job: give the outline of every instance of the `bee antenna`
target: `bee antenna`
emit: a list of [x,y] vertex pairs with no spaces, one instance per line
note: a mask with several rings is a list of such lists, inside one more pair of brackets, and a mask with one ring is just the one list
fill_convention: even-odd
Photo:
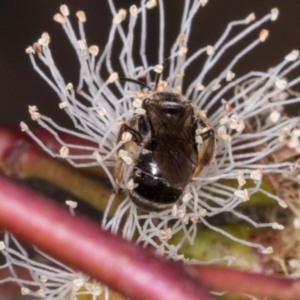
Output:
[[152,89],[146,84],[138,80],[133,79],[124,77],[120,77],[119,80],[122,81],[130,82],[135,83],[141,86],[149,89],[150,90]]
[[[159,80],[162,74],[162,71],[161,73],[157,73],[156,76],[155,81],[155,85],[154,90],[156,90],[158,85]],[[171,57],[169,57],[165,59],[162,65],[163,69],[164,71],[164,69],[169,63],[171,59]]]

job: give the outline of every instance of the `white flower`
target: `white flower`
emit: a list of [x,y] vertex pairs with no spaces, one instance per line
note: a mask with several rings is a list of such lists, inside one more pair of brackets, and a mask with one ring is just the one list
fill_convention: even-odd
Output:
[[[36,249],[35,255],[35,259],[31,259],[26,251],[16,239],[11,235],[5,232],[4,240],[0,242],[0,251],[5,258],[6,264],[1,266],[1,268],[8,268],[11,272],[11,277],[0,280],[0,284],[7,282],[16,282],[20,287],[20,293],[23,295],[29,295],[35,298],[42,298],[54,300],[80,299],[85,295],[90,297],[90,299],[96,299],[100,294],[104,295],[105,299],[108,299],[108,289],[89,277],[59,262]],[[26,276],[19,275],[26,270]]]
[[[128,12],[124,9],[116,9],[113,2],[109,0],[113,20],[107,44],[99,50],[98,46],[88,44],[84,29],[86,17],[82,18],[83,12],[78,13],[79,37],[75,33],[66,13],[56,15],[55,20],[61,23],[77,55],[80,65],[80,79],[75,91],[73,85],[63,78],[54,63],[49,44],[50,40],[49,35],[44,34],[37,44],[27,50],[34,68],[58,95],[62,107],[74,123],[75,130],[69,130],[61,127],[49,118],[44,116],[36,108],[31,113],[37,122],[53,134],[64,150],[56,154],[48,148],[26,127],[22,126],[44,149],[54,157],[62,157],[75,167],[101,166],[114,186],[115,182],[110,170],[115,166],[115,154],[119,155],[126,163],[124,174],[120,186],[125,189],[134,188],[129,180],[134,161],[129,153],[118,151],[130,136],[124,137],[116,144],[120,124],[131,117],[135,113],[146,113],[141,107],[141,102],[150,92],[134,82],[120,82],[119,76],[137,80],[145,80],[147,86],[155,87],[154,77],[156,73],[161,73],[161,80],[158,84],[158,90],[181,93],[206,114],[213,127],[218,134],[216,157],[211,166],[206,169],[187,186],[184,198],[172,208],[158,213],[137,213],[137,209],[127,196],[111,218],[107,216],[115,195],[111,195],[102,223],[103,227],[114,232],[121,232],[124,238],[130,240],[138,230],[137,242],[145,246],[152,246],[168,257],[176,257],[183,240],[175,247],[168,243],[169,239],[180,231],[184,231],[184,237],[192,244],[197,232],[198,221],[234,240],[259,249],[264,253],[269,253],[269,247],[240,239],[211,224],[209,218],[224,212],[229,212],[256,227],[274,227],[274,222],[259,224],[236,210],[237,206],[245,201],[251,201],[251,196],[259,192],[278,202],[280,206],[286,206],[284,200],[261,188],[261,177],[265,174],[290,175],[291,162],[270,163],[267,157],[275,151],[290,134],[290,129],[294,128],[299,121],[299,117],[290,118],[282,117],[282,110],[287,105],[300,102],[300,98],[291,96],[289,90],[300,81],[300,77],[288,80],[289,73],[300,65],[299,53],[296,49],[269,71],[250,71],[243,75],[234,73],[236,64],[242,60],[247,53],[267,39],[268,31],[262,28],[263,24],[277,18],[279,10],[275,9],[257,21],[252,13],[247,18],[231,22],[217,41],[212,41],[213,45],[202,45],[199,41],[199,49],[192,53],[189,49],[192,22],[199,10],[204,10],[199,0],[184,1],[184,8],[178,37],[170,48],[165,48],[165,21],[163,1],[158,1],[157,6],[143,0],[140,7],[132,6]],[[160,10],[159,39],[156,64],[150,65],[147,56],[147,16],[149,8]],[[234,46],[258,28],[261,30],[256,39],[252,41],[240,52],[232,56],[223,70],[218,76],[211,80],[211,71]],[[91,146],[85,146],[67,143],[60,137],[60,133],[67,133],[87,141]],[[191,68],[198,68],[198,75],[190,82],[185,82],[185,76]],[[122,41],[122,48],[119,54],[113,54],[115,39]],[[51,76],[46,75],[38,65],[41,60],[49,69]],[[169,67],[163,70],[161,65],[166,57],[170,57]],[[236,187],[225,184],[221,180],[236,180]],[[253,183],[252,187],[240,189],[248,180]],[[199,57],[205,58],[204,64],[200,66]],[[83,154],[72,154],[77,149],[81,149]],[[139,58],[135,56],[137,46],[139,49]],[[297,147],[295,137],[290,141]],[[140,24],[140,36],[137,35]],[[121,219],[124,225],[120,229]]]

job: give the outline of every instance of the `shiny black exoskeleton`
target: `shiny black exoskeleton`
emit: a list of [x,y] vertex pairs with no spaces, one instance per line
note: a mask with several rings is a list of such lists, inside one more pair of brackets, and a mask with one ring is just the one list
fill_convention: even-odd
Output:
[[[132,141],[125,143],[123,148],[131,153],[135,157],[133,170],[131,176],[134,183],[134,188],[129,191],[129,195],[133,202],[141,209],[148,211],[160,211],[173,206],[180,198],[186,186],[191,181],[192,177],[197,175],[203,168],[211,163],[215,153],[215,142],[214,131],[210,126],[206,119],[200,116],[199,110],[179,94],[163,92],[157,92],[148,98],[144,99],[142,107],[146,113],[142,115],[135,115],[129,121],[122,125],[120,130],[119,139],[122,133],[126,131],[132,133]],[[203,141],[200,145],[196,143],[196,132],[199,128],[201,132],[200,135]]]

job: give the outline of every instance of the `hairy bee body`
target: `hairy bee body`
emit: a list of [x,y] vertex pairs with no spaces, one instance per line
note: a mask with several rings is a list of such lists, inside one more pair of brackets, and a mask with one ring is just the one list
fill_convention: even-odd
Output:
[[[132,135],[132,140],[123,144],[123,149],[127,151],[133,159],[134,165],[130,178],[134,183],[134,188],[129,191],[129,195],[132,200],[140,209],[148,211],[160,211],[171,207],[179,200],[183,193],[185,188],[194,176],[198,175],[204,167],[210,164],[214,157],[215,153],[215,140],[214,131],[211,127],[206,119],[202,117],[199,110],[181,95],[173,93],[161,92],[156,92],[150,97],[143,100],[142,108],[147,112],[141,115],[135,115],[129,120],[123,124],[120,130],[118,141],[120,140],[123,133],[129,131]],[[122,176],[123,168],[123,163],[119,161],[116,168],[116,176],[117,180]],[[201,142],[196,142],[196,135],[200,137]]]

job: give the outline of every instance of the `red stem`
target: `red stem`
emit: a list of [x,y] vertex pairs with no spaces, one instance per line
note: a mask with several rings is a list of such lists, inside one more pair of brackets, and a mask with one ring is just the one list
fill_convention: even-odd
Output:
[[[36,148],[40,148],[32,139],[29,135],[24,132],[21,132],[21,128],[17,128],[2,126],[0,126],[0,134],[6,138],[9,138],[8,142],[15,140],[24,141],[33,144]],[[41,140],[44,145],[51,150],[57,154],[62,146],[51,133],[43,129],[32,129],[31,131],[37,138]],[[63,142],[77,145],[97,147],[97,144],[71,135],[66,133],[60,133],[59,135]],[[72,154],[86,154],[86,150],[76,149],[72,149]]]
[[[91,174],[96,176],[90,176],[82,169],[76,169],[71,166],[63,159],[54,159],[44,151],[25,133],[23,133],[19,130],[2,127],[0,125],[0,170],[7,175],[19,178],[24,178],[28,179],[32,178],[41,179],[65,190],[82,200],[88,203],[100,211],[104,211],[108,200],[112,193],[112,188],[107,181],[105,172],[99,167],[88,169]],[[48,132],[40,131],[36,134],[40,136],[44,143],[54,151],[58,153],[59,145]],[[119,193],[116,197],[110,211],[112,213],[123,199],[125,196]],[[73,137],[65,135],[66,140]]]
[[39,196],[23,188],[15,186],[4,178],[0,178],[0,226],[27,242],[36,246],[43,251],[67,264],[72,265],[82,271],[129,298],[138,300],[149,299],[179,300],[184,299],[207,300],[213,298],[202,289],[200,284],[184,270],[183,266],[156,256],[152,253],[101,229],[85,219],[73,217],[66,211],[43,199]]
[[291,299],[300,300],[300,281],[281,277],[262,274],[253,273],[237,270],[222,267],[208,266],[187,265],[186,269],[203,283],[208,289],[216,291],[233,291],[236,293],[241,293],[254,295],[258,297],[274,297],[277,299]]
[[95,278],[126,296],[132,299],[211,299],[190,276],[200,281],[211,290],[250,294],[259,297],[274,297],[282,299],[300,299],[300,281],[261,274],[257,274],[220,267],[191,265],[184,266],[185,270],[182,265],[165,261],[159,257],[155,257],[152,253],[131,244],[114,235],[104,231],[87,221],[70,215],[65,211],[56,207],[35,194],[17,186],[0,177],[0,226],[10,231],[27,242],[36,245],[42,250],[65,263],[70,264]]

